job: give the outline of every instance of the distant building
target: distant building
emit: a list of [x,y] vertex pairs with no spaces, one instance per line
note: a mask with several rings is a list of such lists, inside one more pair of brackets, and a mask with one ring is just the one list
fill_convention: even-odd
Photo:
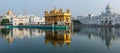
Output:
[[63,12],[63,10],[61,8],[58,10],[57,11],[55,7],[53,10],[49,12],[47,11],[44,12],[45,16],[45,22],[48,24],[61,25],[65,25],[65,24],[69,25],[71,22],[71,14],[69,9],[65,12]]
[[3,19],[9,19],[10,22],[12,22],[12,19],[16,17],[15,12],[14,14],[12,10],[8,10],[4,16],[6,17]]
[[29,18],[28,18],[25,16],[18,16],[15,18],[13,18],[13,20],[12,24],[15,25],[28,25],[29,23]]
[[15,25],[28,25],[32,24],[36,25],[41,24],[45,24],[45,18],[36,16],[34,15],[28,15],[24,16],[22,15],[18,15],[20,16],[16,16],[16,17],[12,19],[12,24]]
[[87,16],[79,16],[76,18],[80,20],[81,23],[82,21],[82,24],[91,24],[104,25],[111,25],[120,24],[120,15],[116,13],[115,13],[110,4],[108,4],[105,9],[101,14],[97,16],[93,16],[90,14]]
[[45,24],[45,18],[36,16],[34,15],[24,15],[26,16],[22,15],[15,15],[15,12],[14,14],[12,10],[8,10],[3,16],[0,16],[1,21],[3,17],[3,19],[9,19],[10,23],[13,25],[22,25],[35,24]]
[[32,15],[34,16],[30,16],[29,19],[31,24],[45,24],[45,18],[44,17],[40,17],[36,16]]

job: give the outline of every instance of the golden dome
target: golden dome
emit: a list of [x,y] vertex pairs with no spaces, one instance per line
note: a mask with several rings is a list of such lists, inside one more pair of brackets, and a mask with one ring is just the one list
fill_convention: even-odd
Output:
[[12,10],[8,10],[7,15],[12,15],[13,13],[13,11]]
[[56,8],[55,8],[50,12],[53,13],[57,13],[58,12]]
[[63,11],[61,7],[59,10],[59,13],[63,13],[61,12]]
[[47,10],[43,12],[46,14],[49,12]]

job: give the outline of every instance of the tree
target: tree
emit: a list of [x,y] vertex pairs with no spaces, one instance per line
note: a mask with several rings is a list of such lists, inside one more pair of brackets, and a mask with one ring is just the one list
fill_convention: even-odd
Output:
[[4,24],[10,23],[9,19],[4,19],[1,21],[1,25],[6,25]]
[[75,24],[80,24],[82,23],[78,20],[73,20],[71,21]]
[[10,33],[10,30],[8,29],[3,29],[5,28],[1,29],[1,33],[6,36]]

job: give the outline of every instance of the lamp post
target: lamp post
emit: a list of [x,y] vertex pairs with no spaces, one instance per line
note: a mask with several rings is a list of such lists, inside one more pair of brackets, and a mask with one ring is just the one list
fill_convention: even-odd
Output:
[[91,14],[89,14],[88,17],[89,21],[88,26],[90,26]]

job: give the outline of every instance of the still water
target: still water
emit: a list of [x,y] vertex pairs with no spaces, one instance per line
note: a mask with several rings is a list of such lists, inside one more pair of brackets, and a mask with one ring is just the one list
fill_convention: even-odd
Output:
[[68,30],[49,30],[33,29],[26,28],[22,29],[17,28],[9,29],[0,29],[0,53],[120,53],[120,28],[89,28],[81,27],[83,28],[79,28]]

